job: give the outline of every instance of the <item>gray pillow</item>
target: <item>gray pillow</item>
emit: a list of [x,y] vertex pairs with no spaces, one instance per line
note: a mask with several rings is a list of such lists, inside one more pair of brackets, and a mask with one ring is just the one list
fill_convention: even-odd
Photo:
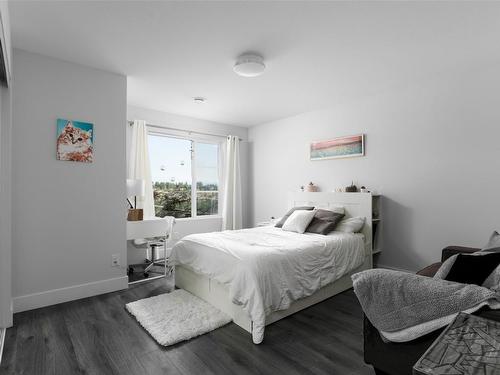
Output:
[[312,210],[315,208],[312,206],[299,206],[291,209],[276,223],[275,227],[279,228],[283,228],[282,227],[284,223],[293,212],[297,210]]
[[447,259],[440,267],[434,276],[434,278],[441,279],[445,279],[458,256],[458,254],[455,254]]
[[335,226],[341,221],[345,214],[342,214],[328,210],[321,209],[317,209],[314,217],[309,225],[306,230],[306,232],[319,234],[326,235],[334,230]]
[[500,252],[500,234],[496,231],[494,231],[490,237],[490,238],[487,244],[483,247],[481,251],[494,252]]

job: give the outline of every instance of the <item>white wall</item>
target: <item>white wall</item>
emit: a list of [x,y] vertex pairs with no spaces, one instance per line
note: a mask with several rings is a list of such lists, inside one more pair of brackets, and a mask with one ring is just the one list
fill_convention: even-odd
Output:
[[[5,87],[0,87],[0,208],[0,314],[0,327],[8,327],[12,325],[11,294],[12,296],[11,267],[11,247],[12,243],[11,220],[11,136],[12,132],[11,109],[12,109],[11,102],[12,89]],[[9,20],[8,3],[5,1],[0,3],[0,11],[2,22],[3,35],[2,44],[3,50],[7,57],[7,74],[9,77],[11,65],[10,59],[11,55],[10,27]]]
[[[217,135],[233,135],[238,136],[243,140],[240,144],[241,163],[243,210],[243,227],[249,226],[249,217],[247,213],[249,209],[248,158],[248,129],[244,127],[233,126],[159,111],[131,106],[129,106],[127,116],[129,120],[144,120],[149,124],[169,127],[181,130],[190,131],[195,131]],[[210,232],[221,230],[222,224],[222,218],[197,218],[195,219],[185,219],[177,220],[174,230],[173,240],[171,244],[188,234]],[[145,251],[135,248],[129,242],[128,249],[128,264],[137,264],[144,260]],[[127,150],[130,150],[131,127],[127,126]]]
[[[13,285],[14,309],[18,311],[128,287],[124,268],[111,268],[111,254],[120,254],[122,260],[126,259],[125,192],[126,157],[125,153],[126,93],[126,77],[18,50],[14,50],[13,140]],[[58,162],[55,157],[56,145],[56,121],[58,117],[94,123],[94,163]]]
[[[500,229],[500,125],[500,64],[490,66],[481,66],[469,71],[437,75],[409,87],[395,89],[334,108],[307,113],[251,128],[249,134],[251,149],[252,199],[251,217],[253,222],[283,214],[286,209],[286,193],[312,181],[326,191],[355,182],[380,191],[383,195],[383,251],[378,264],[399,268],[415,270],[439,259],[441,248],[450,244],[482,246],[494,229]],[[308,160],[307,146],[310,141],[357,133],[366,133],[366,157],[312,162]]]

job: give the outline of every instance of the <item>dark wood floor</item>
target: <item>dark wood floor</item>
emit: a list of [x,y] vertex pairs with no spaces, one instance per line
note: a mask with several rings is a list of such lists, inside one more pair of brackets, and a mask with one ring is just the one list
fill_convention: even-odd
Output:
[[317,374],[362,375],[375,373],[362,361],[362,319],[360,307],[352,291],[345,292],[282,320],[267,327],[264,342],[259,345],[254,345],[249,334],[233,323],[192,340],[166,348],[158,345],[126,311],[123,306],[128,302],[170,291],[171,283],[161,279],[134,286],[127,291],[117,292],[17,314],[14,317],[14,327],[7,330],[4,355],[0,369],[0,374],[59,374],[63,375],[82,374],[257,374]]

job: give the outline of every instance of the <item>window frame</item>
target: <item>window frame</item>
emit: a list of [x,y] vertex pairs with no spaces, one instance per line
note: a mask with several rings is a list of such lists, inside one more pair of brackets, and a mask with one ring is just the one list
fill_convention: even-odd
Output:
[[[177,132],[169,129],[163,129],[156,127],[147,126],[147,136],[161,136],[186,140],[191,142],[191,217],[177,218],[175,219],[181,221],[186,221],[210,219],[222,219],[221,206],[221,169],[220,160],[221,147],[223,142],[218,136],[208,136],[188,134],[189,135],[182,134],[182,131]],[[217,146],[217,184],[218,188],[217,193],[218,210],[217,214],[207,215],[197,215],[197,191],[198,193],[196,174],[196,143],[212,144]]]

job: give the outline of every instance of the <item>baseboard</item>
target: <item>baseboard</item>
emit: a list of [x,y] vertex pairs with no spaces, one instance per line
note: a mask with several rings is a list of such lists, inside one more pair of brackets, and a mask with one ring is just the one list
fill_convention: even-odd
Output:
[[15,297],[13,299],[13,307],[14,313],[30,310],[79,299],[116,291],[126,289],[128,288],[128,276],[123,276],[121,277],[82,284],[63,288]]
[[1,366],[2,357],[4,346],[6,331],[6,329],[4,328],[0,328],[0,364]]
[[388,266],[380,264],[376,264],[376,267],[374,268],[380,268],[387,269],[404,272],[409,273],[415,273],[415,271],[399,268],[391,266]]

